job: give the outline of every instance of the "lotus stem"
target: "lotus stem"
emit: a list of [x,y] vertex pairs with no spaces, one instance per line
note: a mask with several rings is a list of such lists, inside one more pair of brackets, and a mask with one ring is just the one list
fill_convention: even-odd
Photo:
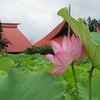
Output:
[[89,100],[92,100],[92,92],[91,83],[93,82],[91,82],[93,70],[94,70],[94,69],[93,65],[90,70],[89,75],[88,88],[88,92]]
[[78,88],[76,76],[74,68],[74,65],[72,61],[71,67],[72,65],[72,70],[74,78],[75,85],[76,89],[77,100],[81,100],[79,98]]

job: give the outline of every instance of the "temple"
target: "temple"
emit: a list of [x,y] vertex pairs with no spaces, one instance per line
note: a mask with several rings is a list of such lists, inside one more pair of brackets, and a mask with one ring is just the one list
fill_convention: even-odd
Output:
[[[40,47],[46,44],[49,45],[51,45],[50,41],[52,40],[58,42],[60,45],[62,42],[62,38],[63,40],[64,35],[68,35],[68,23],[64,20],[56,27],[46,36],[34,44],[32,45],[28,39],[20,32],[17,26],[20,24],[18,23],[2,23],[3,32],[3,36],[12,43],[8,45],[7,52],[12,53],[18,53],[23,52],[26,48],[34,46],[39,47]],[[72,30],[71,29],[70,34],[72,34]]]
[[6,51],[10,53],[16,53],[23,52],[27,47],[31,47],[32,45],[28,39],[23,35],[24,34],[20,32],[17,26],[20,24],[18,23],[2,23],[2,27],[3,31],[2,33],[5,38],[7,38],[7,41],[8,39],[11,43],[10,45],[9,43],[7,50]]
[[[68,35],[68,25],[66,21],[64,19],[57,27],[52,30],[49,34],[39,41],[34,44],[33,45],[33,46],[40,47],[46,44],[49,45],[50,45],[50,41],[52,40],[58,42],[60,45],[62,42],[62,40],[64,35]],[[72,35],[72,31],[71,29],[71,33]]]

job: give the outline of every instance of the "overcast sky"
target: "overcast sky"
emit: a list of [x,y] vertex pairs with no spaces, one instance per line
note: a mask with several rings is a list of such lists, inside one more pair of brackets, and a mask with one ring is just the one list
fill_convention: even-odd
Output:
[[63,19],[59,16],[57,14],[58,10],[64,7],[68,7],[70,3],[71,7],[71,15],[76,19],[81,17],[82,18],[88,18],[88,16],[91,16],[93,18],[100,19],[100,0],[0,0],[0,18],[1,22],[10,23],[21,23],[18,27],[21,32],[28,38],[30,42],[34,43],[36,42],[45,36],[55,28]]

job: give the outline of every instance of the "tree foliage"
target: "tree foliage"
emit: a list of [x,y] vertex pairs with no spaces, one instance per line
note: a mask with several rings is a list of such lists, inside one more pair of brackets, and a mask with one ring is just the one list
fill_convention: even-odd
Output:
[[6,50],[6,49],[8,46],[8,44],[11,44],[9,40],[7,40],[7,37],[6,39],[2,33],[3,32],[1,20],[0,22],[0,51]]
[[96,27],[100,27],[100,20],[98,20],[94,18],[92,19],[90,16],[86,19],[84,19],[84,23],[89,27],[90,32],[95,31],[96,31]]

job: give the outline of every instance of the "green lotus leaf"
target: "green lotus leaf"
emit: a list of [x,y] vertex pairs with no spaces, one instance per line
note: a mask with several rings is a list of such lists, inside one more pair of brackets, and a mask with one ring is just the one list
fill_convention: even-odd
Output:
[[66,98],[66,100],[77,100],[77,97],[74,95],[69,95],[67,92],[65,96]]
[[[99,87],[100,83],[100,77],[94,77],[92,81],[92,100],[100,100],[100,85]],[[89,100],[88,97],[88,82],[86,81],[87,82],[83,82],[79,83],[78,87],[79,89],[80,100]]]
[[91,39],[97,44],[100,45],[100,33],[95,32],[91,32],[90,35]]
[[4,58],[0,58],[0,70],[8,71],[12,68],[14,67],[15,62],[11,59],[8,57],[2,57]]
[[99,41],[100,34],[99,36],[97,32],[97,34],[95,33],[96,34],[91,34],[88,28],[84,23],[82,19],[80,18],[77,20],[76,20],[68,14],[68,12],[66,8],[63,8],[58,11],[58,15],[64,18],[70,26],[74,33],[78,36],[79,36],[80,39],[86,51],[87,55],[91,62],[94,67],[100,69],[100,39]]
[[3,75],[5,76],[0,77],[0,100],[65,100],[65,95],[64,97],[66,87],[65,85],[65,81],[58,75],[56,75],[54,76],[49,73],[45,71],[34,72],[26,71],[21,72],[23,71],[21,71],[11,70],[7,73],[9,74]]

